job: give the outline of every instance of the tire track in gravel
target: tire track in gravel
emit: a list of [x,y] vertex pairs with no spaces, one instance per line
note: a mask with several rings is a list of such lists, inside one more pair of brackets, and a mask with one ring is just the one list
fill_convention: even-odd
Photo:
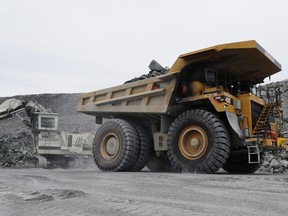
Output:
[[63,216],[78,215],[102,215],[106,216],[115,215],[125,215],[129,216],[136,215],[144,216],[149,215],[253,215],[287,215],[286,199],[288,195],[288,175],[229,175],[225,174],[205,175],[142,172],[134,173],[106,173],[95,170],[44,170],[40,169],[26,170],[14,170],[4,169],[0,178],[0,194],[5,195],[0,206],[1,215],[15,215],[32,216],[41,215],[50,216],[59,215]]

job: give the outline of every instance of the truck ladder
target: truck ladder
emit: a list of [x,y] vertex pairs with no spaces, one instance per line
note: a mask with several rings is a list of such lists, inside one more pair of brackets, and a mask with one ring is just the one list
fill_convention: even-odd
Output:
[[258,145],[258,144],[254,145],[249,145],[247,146],[248,150],[248,162],[249,164],[260,163],[260,151]]
[[268,103],[270,104],[265,104],[259,117],[252,133],[252,135],[256,136],[260,134],[263,134],[267,129],[267,125],[269,125],[269,116],[273,116],[274,114],[274,109],[276,105],[275,103]]

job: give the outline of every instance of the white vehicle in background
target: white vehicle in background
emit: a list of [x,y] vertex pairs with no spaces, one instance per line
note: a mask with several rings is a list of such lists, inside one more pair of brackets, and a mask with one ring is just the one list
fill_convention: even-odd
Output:
[[[12,98],[5,101],[0,105],[0,120],[4,120],[13,116],[17,116],[25,125],[29,127],[33,136],[34,144],[34,149],[33,156],[25,159],[26,166],[33,166],[45,168],[50,164],[68,168],[69,165],[75,165],[76,161],[79,162],[81,158],[82,163],[88,160],[92,153],[92,146],[93,138],[92,133],[68,133],[58,129],[58,121],[59,113],[53,113],[46,109],[41,105],[32,101],[23,101]],[[19,114],[25,111],[30,120],[26,120]]]

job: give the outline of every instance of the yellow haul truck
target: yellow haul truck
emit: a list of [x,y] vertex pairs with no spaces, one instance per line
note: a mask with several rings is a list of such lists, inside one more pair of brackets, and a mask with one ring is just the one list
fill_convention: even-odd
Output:
[[[255,85],[262,83],[264,79],[280,71],[282,66],[265,50],[255,41],[247,41],[217,45],[204,49],[180,55],[170,69],[161,75],[140,80],[133,80],[122,85],[93,92],[82,94],[80,98],[78,110],[89,115],[96,116],[96,123],[102,124],[95,136],[93,147],[93,152],[96,165],[103,171],[139,171],[146,165],[153,170],[160,170],[171,169],[181,172],[213,173],[222,168],[230,173],[254,173],[261,165],[263,151],[280,149],[285,147],[286,140],[283,136],[282,127],[282,119],[279,100],[267,103],[255,93]],[[155,71],[166,71],[156,66]]]

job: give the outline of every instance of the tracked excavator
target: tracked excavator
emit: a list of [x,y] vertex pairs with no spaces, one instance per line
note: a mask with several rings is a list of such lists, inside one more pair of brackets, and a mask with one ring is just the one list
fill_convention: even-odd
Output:
[[[58,113],[54,113],[44,107],[37,102],[20,100],[14,98],[4,101],[0,106],[0,121],[15,116],[19,118],[29,129],[32,134],[34,142],[34,148],[33,155],[25,158],[24,162],[25,166],[34,167],[46,168],[49,166],[60,166],[64,168],[73,164],[76,160],[80,158],[82,162],[87,161],[92,153],[91,149],[93,137],[92,137],[91,133],[69,133],[59,130],[58,129]],[[23,118],[23,112],[27,114],[28,118]]]

